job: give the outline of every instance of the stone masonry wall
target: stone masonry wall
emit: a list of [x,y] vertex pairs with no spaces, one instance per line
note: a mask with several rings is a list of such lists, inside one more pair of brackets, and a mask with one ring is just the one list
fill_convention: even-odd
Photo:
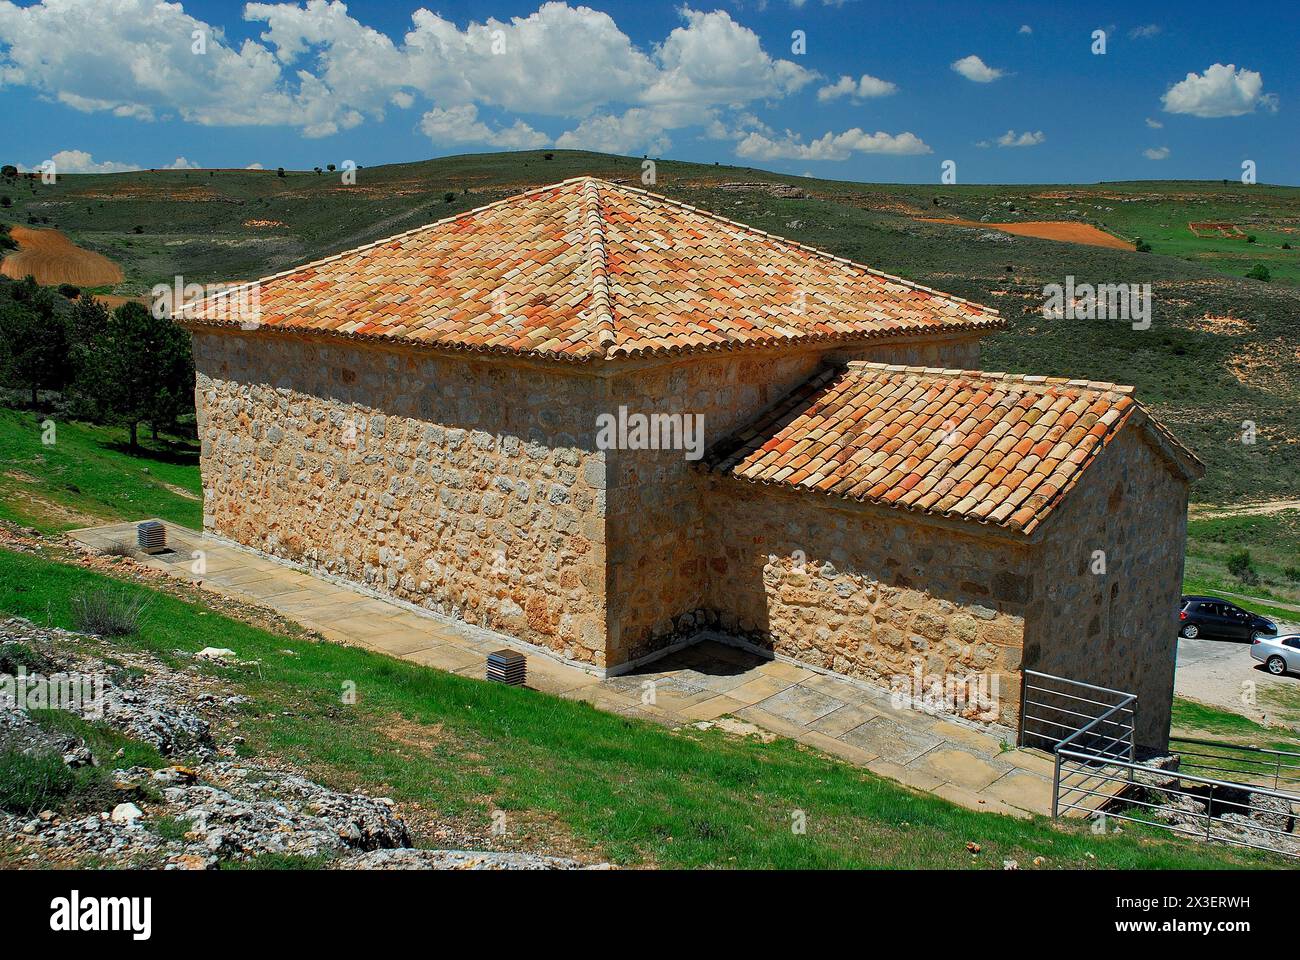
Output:
[[[644,656],[692,634],[704,624],[708,549],[718,532],[706,519],[704,479],[679,450],[609,452],[610,664],[615,665]],[[655,366],[635,368],[612,376],[606,405],[612,411],[625,404],[630,412],[703,414],[705,446],[710,446],[754,418],[830,360],[866,359],[871,361],[949,367],[978,366],[978,337],[910,343],[868,343],[833,348],[818,346],[779,351],[730,352],[681,358]]]
[[911,677],[960,679],[981,674],[997,678],[998,716],[967,709],[965,715],[1014,727],[1017,720],[1025,604],[1032,595],[1035,576],[1028,546],[882,509],[850,505],[840,508],[831,498],[715,477],[707,510],[711,549],[706,600],[719,629],[791,658],[888,688]]
[[491,358],[447,356],[276,336],[203,332],[194,336],[205,528],[241,543],[360,583],[447,616],[507,633],[580,661],[605,664],[605,454],[595,449],[593,418],[602,384],[561,364],[506,363]]
[[[1175,670],[1177,614],[1182,587],[1188,484],[1169,469],[1134,427],[1125,429],[1106,448],[1055,514],[1044,523],[1034,565],[1042,572],[1039,593],[1026,614],[1026,667],[1138,694],[1137,743],[1157,751],[1167,746]],[[1105,573],[1094,573],[1094,551],[1105,552]]]

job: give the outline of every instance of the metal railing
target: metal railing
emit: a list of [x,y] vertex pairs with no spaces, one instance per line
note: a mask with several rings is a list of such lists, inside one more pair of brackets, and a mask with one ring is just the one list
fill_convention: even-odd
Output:
[[[1123,760],[1111,760],[1099,767],[1091,754],[1062,745],[1057,751],[1058,772],[1063,762],[1091,765],[1089,785],[1071,788],[1072,797],[1062,797],[1059,805],[1054,791],[1053,818],[1073,810],[1085,814],[1159,827],[1176,833],[1300,858],[1300,836],[1293,832],[1296,811],[1300,809],[1300,794],[1202,776]],[[1115,799],[1120,796],[1122,811],[1151,810],[1150,819],[1113,809]],[[1144,788],[1140,793],[1132,788],[1139,785]]]
[[1260,782],[1266,784],[1270,781],[1275,790],[1289,791],[1300,789],[1300,753],[1255,746],[1233,744],[1171,735],[1170,746],[1180,757],[1179,770],[1199,770],[1207,774],[1221,774],[1230,773],[1240,775],[1240,782]]
[[[1083,809],[1096,798],[1097,805],[1103,804],[1128,788],[1137,761],[1133,719],[1136,695],[1126,693],[1120,701],[1060,741],[1055,748],[1052,815],[1055,820],[1063,809]],[[1128,783],[1107,774],[1107,769],[1119,763],[1130,769]],[[1112,785],[1110,792],[1094,789],[1104,785]]]
[[[1052,751],[1063,741],[1081,732],[1085,727],[1093,729],[1097,735],[1104,733],[1126,737],[1131,748],[1136,699],[1134,694],[1032,670],[1024,670],[1023,675],[1019,738],[1021,746],[1036,747]],[[1105,722],[1097,724],[1104,716]]]

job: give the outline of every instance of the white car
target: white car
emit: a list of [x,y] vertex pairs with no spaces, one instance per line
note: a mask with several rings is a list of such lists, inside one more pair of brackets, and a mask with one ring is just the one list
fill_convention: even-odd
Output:
[[1282,676],[1289,672],[1300,672],[1300,634],[1285,634],[1270,638],[1255,637],[1250,648],[1250,654],[1253,659],[1263,662],[1271,675]]

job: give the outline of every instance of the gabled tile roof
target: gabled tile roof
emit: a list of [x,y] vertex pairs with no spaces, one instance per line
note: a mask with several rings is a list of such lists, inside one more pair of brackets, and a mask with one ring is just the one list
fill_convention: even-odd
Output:
[[1191,480],[1204,472],[1199,462],[1134,400],[1131,387],[1090,381],[856,362],[820,372],[757,419],[710,450],[705,459],[707,469],[739,478],[989,524],[1028,535],[1060,502],[1117,432],[1130,424],[1149,431],[1164,460]]
[[1005,326],[995,311],[759,231],[651,193],[590,178],[579,178],[532,191],[257,281],[259,313],[251,319],[229,308],[240,293],[210,299],[182,310],[177,319],[187,327],[248,325],[252,319],[260,329],[584,360],[821,340],[828,341],[952,331],[987,331]]

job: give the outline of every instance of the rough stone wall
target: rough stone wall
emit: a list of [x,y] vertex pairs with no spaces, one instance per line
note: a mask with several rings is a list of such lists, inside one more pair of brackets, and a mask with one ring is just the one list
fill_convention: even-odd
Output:
[[955,680],[978,675],[996,676],[999,709],[996,717],[965,709],[964,715],[1012,726],[1017,722],[1024,611],[1036,579],[1027,545],[875,508],[837,505],[831,498],[717,477],[707,505],[710,551],[706,603],[719,629],[792,658],[890,689],[914,676]]
[[[1105,449],[1054,515],[1044,522],[1035,565],[1042,571],[1038,595],[1027,612],[1025,635],[1026,667],[1138,694],[1137,743],[1155,750],[1167,746],[1175,670],[1177,613],[1183,578],[1188,484],[1166,466],[1135,428],[1125,428]],[[1105,553],[1105,573],[1093,573],[1094,550]]]
[[205,528],[244,544],[361,583],[432,611],[513,635],[579,661],[605,663],[605,454],[595,448],[592,414],[603,385],[560,364],[527,364],[271,336],[204,332],[194,335]]
[[[678,450],[644,451],[620,450],[609,452],[610,665],[643,657],[697,631],[705,622],[708,543],[719,534],[705,519],[704,480]],[[916,365],[977,367],[978,337],[956,340],[871,344],[699,355],[614,374],[611,378],[606,408],[613,413],[622,404],[631,412],[703,414],[705,446],[712,445],[780,399],[827,362],[859,359]]]

